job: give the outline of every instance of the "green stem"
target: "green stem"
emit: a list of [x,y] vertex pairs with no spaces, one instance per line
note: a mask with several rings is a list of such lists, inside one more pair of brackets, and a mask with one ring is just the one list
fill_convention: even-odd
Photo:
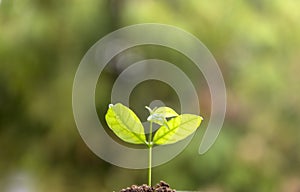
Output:
[[148,185],[151,186],[152,169],[152,145],[153,147],[152,142],[152,122],[150,122],[149,136],[148,140],[150,141],[148,141],[149,145],[148,143],[149,152],[148,173]]

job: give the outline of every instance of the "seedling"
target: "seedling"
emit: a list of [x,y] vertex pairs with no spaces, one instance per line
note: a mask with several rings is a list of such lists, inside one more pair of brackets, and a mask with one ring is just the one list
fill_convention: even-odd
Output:
[[[172,144],[184,139],[193,133],[200,125],[203,119],[201,116],[190,114],[183,114],[179,115],[172,109],[168,107],[160,107],[152,109],[146,106],[146,108],[150,114],[147,120],[150,124],[149,132],[147,141],[144,128],[140,120],[137,116],[132,110],[120,103],[114,104],[116,105],[110,104],[105,117],[107,123],[110,129],[122,140],[129,143],[134,144],[143,144],[147,146],[149,150],[148,169],[148,185],[151,186],[152,162],[152,148],[156,145],[163,145]],[[160,125],[153,137],[153,123]]]

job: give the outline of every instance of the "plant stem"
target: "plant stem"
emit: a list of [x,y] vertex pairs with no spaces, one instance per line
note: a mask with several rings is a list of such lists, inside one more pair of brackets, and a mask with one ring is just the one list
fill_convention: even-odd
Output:
[[152,169],[152,145],[153,147],[152,140],[152,122],[150,122],[149,136],[148,140],[150,141],[148,141],[149,145],[148,144],[149,151],[149,155],[148,159],[149,157],[148,164],[148,185],[151,186]]

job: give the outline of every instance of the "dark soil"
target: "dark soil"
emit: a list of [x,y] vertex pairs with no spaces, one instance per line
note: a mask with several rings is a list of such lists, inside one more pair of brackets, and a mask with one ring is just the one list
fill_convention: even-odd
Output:
[[149,186],[145,184],[141,185],[142,186],[133,185],[130,187],[128,187],[125,189],[120,190],[120,192],[176,192],[176,190],[170,188],[169,184],[163,181],[159,181],[161,182],[159,183],[154,187]]

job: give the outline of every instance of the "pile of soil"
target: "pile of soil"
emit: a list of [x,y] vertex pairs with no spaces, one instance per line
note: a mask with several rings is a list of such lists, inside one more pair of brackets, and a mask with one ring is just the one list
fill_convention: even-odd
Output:
[[127,189],[123,189],[119,192],[176,192],[176,190],[170,188],[169,184],[163,181],[159,181],[161,182],[159,183],[154,187],[149,186],[145,184],[141,185],[142,186],[133,185],[130,187],[125,188]]

